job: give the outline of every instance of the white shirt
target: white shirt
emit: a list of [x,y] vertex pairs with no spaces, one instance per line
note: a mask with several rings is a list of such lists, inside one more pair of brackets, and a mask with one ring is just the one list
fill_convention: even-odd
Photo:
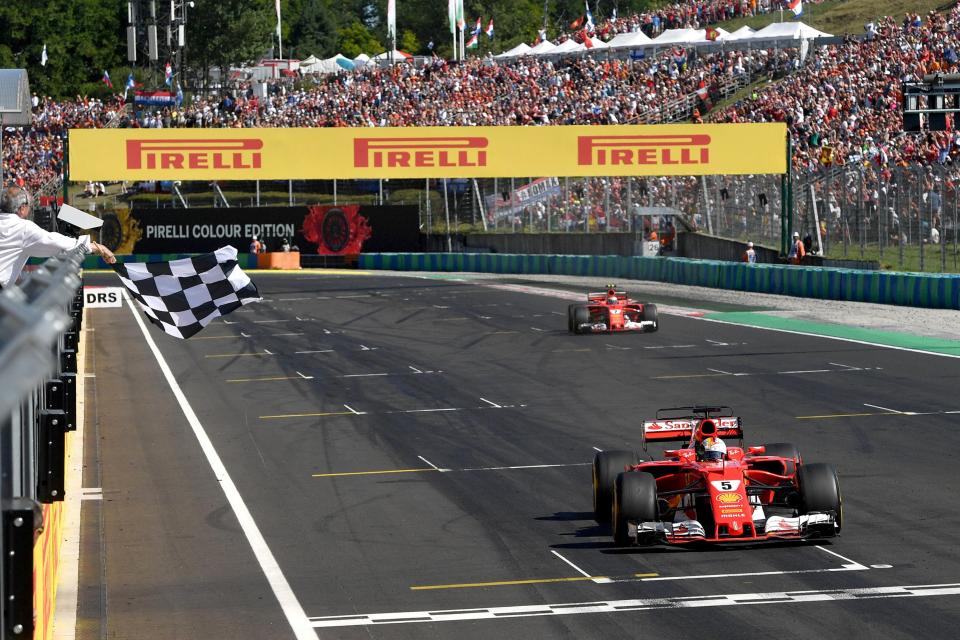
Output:
[[29,257],[49,257],[82,245],[87,253],[91,252],[89,235],[74,239],[58,233],[45,231],[30,220],[25,220],[14,214],[0,212],[0,286],[7,287],[10,283],[15,283]]

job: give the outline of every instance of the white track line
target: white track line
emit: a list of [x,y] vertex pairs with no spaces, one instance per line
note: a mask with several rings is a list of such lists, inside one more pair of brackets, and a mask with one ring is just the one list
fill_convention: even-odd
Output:
[[350,406],[346,404],[342,405],[349,411],[356,415],[365,415],[365,413],[363,412],[359,412],[354,409]]
[[843,556],[820,545],[815,545],[815,548],[841,559],[848,563],[848,567],[852,568],[855,567],[859,569],[867,569],[867,567],[857,562]]
[[408,369],[409,367],[414,373],[418,374],[422,374],[424,372],[423,371],[411,365],[408,365]]
[[864,406],[881,410],[896,414],[902,414],[905,412],[897,410],[884,407],[872,404],[864,403],[863,402]]
[[480,400],[490,405],[494,408],[502,408],[502,405],[497,404],[482,397],[481,396]]
[[707,370],[713,372],[720,374],[727,375],[736,375],[731,372],[729,372],[717,369],[708,368]]
[[837,568],[794,570],[778,570],[759,572],[749,572],[693,575],[671,576],[662,576],[643,578],[629,578],[611,579],[611,582],[670,582],[677,581],[734,578],[791,575],[826,573],[834,573],[852,571],[862,571],[869,570],[869,567],[858,565],[845,565]]
[[450,471],[449,469],[441,468],[435,465],[431,462],[422,456],[418,456],[418,458],[431,467],[439,472],[446,472]]
[[347,378],[373,377],[379,377],[390,376],[390,373],[373,373],[369,374],[347,374],[340,377]]
[[302,378],[306,380],[310,380],[314,379],[314,377],[305,375],[299,371],[295,371],[295,373]]
[[764,604],[814,603],[867,600],[865,599],[947,596],[960,596],[960,583],[864,588],[835,588],[831,589],[756,593],[728,593],[712,595],[549,604],[446,610],[417,611],[365,614],[351,614],[310,618],[310,623],[317,628],[413,623],[429,623],[474,620],[515,620],[521,617],[599,613],[609,614],[650,610],[675,610],[688,608],[723,607]]
[[300,351],[296,351],[295,354],[306,354],[327,353],[331,353],[335,351],[336,350],[330,349],[328,350],[322,350]]
[[268,582],[298,640],[317,640],[317,636],[295,594],[290,586],[232,479],[167,363],[133,304],[128,294],[124,291],[124,298],[180,407],[196,438],[237,519]]
[[593,449],[598,452],[602,452],[603,451],[602,449],[595,446],[594,445]]
[[585,463],[550,464],[532,465],[510,466],[474,468],[467,468],[459,470],[464,472],[483,471],[519,470],[569,467],[580,466],[588,466],[594,464],[590,462]]
[[555,550],[551,550],[551,553],[560,559],[579,573],[583,576],[589,578],[593,578],[590,574],[586,572]]

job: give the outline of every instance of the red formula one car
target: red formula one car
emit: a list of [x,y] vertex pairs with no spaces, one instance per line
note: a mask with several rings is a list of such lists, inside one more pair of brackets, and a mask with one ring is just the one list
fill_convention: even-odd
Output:
[[[842,522],[842,497],[835,468],[827,463],[804,463],[793,444],[775,443],[743,449],[742,421],[727,407],[693,406],[658,410],[656,419],[643,422],[643,447],[645,452],[649,441],[683,441],[684,448],[666,450],[662,460],[641,461],[635,453],[626,451],[604,451],[596,454],[593,466],[593,502],[597,523],[611,523],[615,542],[622,545],[667,543],[676,544],[695,542],[730,543],[834,537],[840,533]],[[727,446],[722,438],[737,438],[740,446]]]
[[659,329],[656,304],[631,300],[624,291],[617,291],[613,285],[609,285],[607,292],[596,292],[588,293],[586,304],[573,304],[568,306],[568,329],[573,334],[633,331],[655,332]]

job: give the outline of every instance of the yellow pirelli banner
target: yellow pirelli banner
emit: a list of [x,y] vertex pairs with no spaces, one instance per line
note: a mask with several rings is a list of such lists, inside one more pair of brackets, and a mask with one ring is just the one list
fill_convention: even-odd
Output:
[[752,174],[778,174],[786,171],[786,127],[783,123],[614,126],[235,129],[71,129],[69,143],[70,176],[74,180],[244,180],[415,178]]

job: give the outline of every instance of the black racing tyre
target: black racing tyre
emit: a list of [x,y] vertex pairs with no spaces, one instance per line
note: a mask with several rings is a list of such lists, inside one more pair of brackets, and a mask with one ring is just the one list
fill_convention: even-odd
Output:
[[589,307],[585,305],[575,305],[573,310],[574,328],[574,333],[582,333],[581,326],[590,322],[590,314]]
[[611,517],[614,541],[619,545],[624,545],[630,542],[628,531],[628,522],[651,522],[657,520],[657,511],[656,502],[657,496],[656,481],[651,474],[644,472],[623,472],[618,475],[615,482]]
[[610,522],[614,486],[617,476],[624,471],[627,465],[637,464],[637,457],[633,452],[620,450],[598,452],[595,456],[592,471],[593,500],[594,518],[598,524],[604,524]]
[[575,311],[578,305],[574,304],[568,305],[568,331],[571,333],[577,333],[576,328],[576,324]]
[[805,515],[814,512],[826,512],[831,511],[836,514],[836,531],[840,531],[842,524],[842,496],[836,471],[833,466],[827,463],[813,463],[800,466],[797,473],[797,479],[800,496],[800,514]]
[[645,304],[643,307],[643,321],[651,321],[655,323],[652,327],[648,327],[644,330],[647,332],[655,332],[659,329],[657,308],[655,304]]

